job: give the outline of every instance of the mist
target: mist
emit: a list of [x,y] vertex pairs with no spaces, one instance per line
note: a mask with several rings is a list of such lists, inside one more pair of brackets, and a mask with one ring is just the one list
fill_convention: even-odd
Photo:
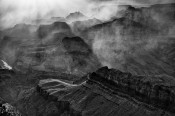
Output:
[[70,0],[72,1],[66,0],[27,0],[28,1],[20,0],[1,0],[0,3],[1,4],[0,11],[1,17],[0,21],[1,27],[5,28],[13,26],[16,24],[21,23],[30,23],[35,20],[37,19],[50,18],[55,16],[59,16],[63,17],[67,15],[71,12],[78,11],[80,10],[84,12],[87,9],[82,10],[84,5],[86,4],[86,2],[79,0]]
[[142,6],[153,4],[162,3],[167,3],[174,2],[171,0],[165,0],[167,1],[159,0],[153,0],[149,1],[139,0],[26,0],[0,0],[0,28],[8,28],[20,23],[30,23],[38,19],[47,19],[53,17],[64,17],[68,15],[73,12],[77,12],[77,11],[81,12],[90,18],[97,18],[101,20],[108,20],[112,17],[117,14],[118,10],[118,5],[125,4],[129,5]]
[[17,24],[22,23],[29,23],[29,24],[35,20],[40,19],[47,19],[53,17],[66,17],[70,13],[79,11],[86,15],[87,17],[92,18],[97,18],[101,20],[108,20],[115,15],[116,15],[119,10],[117,5],[125,4],[127,5],[144,6],[157,3],[169,3],[173,1],[171,0],[165,0],[167,1],[159,0],[146,1],[142,0],[24,0],[0,0],[0,28],[3,28],[1,29],[12,27]]
[[110,18],[112,14],[117,14],[113,12],[117,12],[117,5],[115,5],[111,4],[111,5],[101,2],[102,3],[95,2],[91,2],[88,0],[26,0],[1,0],[0,3],[0,27],[3,28],[7,28],[12,27],[17,24],[22,23],[29,23],[29,24],[33,21],[39,19],[48,19],[54,17],[66,17],[70,13],[77,12],[77,11],[81,12],[85,15],[90,18],[94,17],[102,19],[106,19],[106,20]]
[[[169,70],[168,73],[172,74],[173,70],[164,63],[160,66],[158,61],[152,56],[151,52],[156,51],[163,44],[168,46],[171,43],[168,41],[173,41],[174,35],[174,21],[169,19],[167,15],[166,10],[171,11],[170,7],[162,8],[156,11],[156,8],[151,8],[152,5],[170,3],[174,1],[170,0],[165,1],[161,0],[100,0],[30,0],[26,1],[22,0],[0,0],[0,29],[5,29],[13,27],[14,25],[23,23],[32,24],[34,20],[41,19],[49,19],[53,17],[65,17],[72,13],[76,12],[80,12],[88,18],[86,19],[91,19],[95,18],[100,19],[102,27],[101,29],[95,29],[91,28],[92,33],[90,32],[86,34],[90,37],[79,36],[88,41],[92,39],[92,44],[91,48],[93,52],[98,58],[99,62],[104,66],[107,66],[112,68],[116,68],[124,71],[128,71],[134,73],[140,71],[139,75],[145,73],[150,65],[147,66],[147,64],[155,63],[155,67],[162,67],[165,69]],[[42,44],[44,39],[48,41],[52,40],[55,33],[50,33],[50,35],[42,40],[39,40],[37,36],[37,28],[32,33],[28,35],[19,31],[19,35],[15,33],[16,40],[18,38],[20,44],[19,45],[25,41],[27,44],[32,42],[31,40],[33,39],[33,47],[37,47],[41,41]],[[10,64],[14,64],[12,63],[16,61],[15,50],[10,43],[7,49],[3,50],[4,57],[8,58],[6,61]],[[129,15],[125,17],[127,19],[124,23],[117,21],[115,21],[119,23],[111,23],[112,19],[118,19],[116,18],[120,13],[121,9],[121,5],[125,6],[125,11],[129,12]],[[54,55],[51,65],[58,65],[65,64],[62,60],[66,59],[64,55],[59,62]],[[131,60],[136,59],[138,63],[138,66],[130,65]],[[140,70],[141,65],[146,65],[144,67],[146,71],[141,71]],[[104,21],[110,23],[110,26],[103,26]],[[127,10],[128,6],[129,5],[133,6],[133,9]],[[135,8],[144,8],[141,11],[137,10],[132,10]],[[143,26],[137,27],[132,23],[136,23]],[[147,57],[149,58],[139,58],[143,56]],[[129,69],[137,70],[135,72]],[[12,56],[14,56],[14,60],[12,60]],[[157,55],[159,58],[159,54],[154,54]],[[161,14],[160,12],[166,12]],[[161,71],[157,71],[158,74]],[[11,38],[12,40],[15,38]],[[146,60],[149,59],[150,61]]]

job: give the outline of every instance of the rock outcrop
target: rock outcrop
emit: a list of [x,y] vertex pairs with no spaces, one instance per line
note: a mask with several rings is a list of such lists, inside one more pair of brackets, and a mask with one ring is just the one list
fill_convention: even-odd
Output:
[[7,103],[1,104],[0,102],[0,115],[3,116],[21,116],[20,112],[18,111],[16,111],[18,110],[9,104]]
[[153,105],[153,106],[157,107],[174,112],[175,110],[174,108],[175,104],[175,86],[174,88],[175,81],[173,78],[164,76],[135,76],[130,73],[124,73],[118,70],[113,69],[109,69],[106,67],[99,69],[97,72],[93,73],[89,76],[90,80],[96,82],[103,87],[103,86],[109,88],[115,93],[115,91],[120,91],[129,95],[142,102]]
[[71,22],[84,20],[88,18],[80,12],[72,12],[74,13],[70,13],[65,19],[68,21],[66,22]]
[[[54,116],[54,115],[58,116],[61,114],[58,112],[58,108],[56,103],[52,101],[48,101],[46,100],[36,92],[35,88],[37,85],[40,79],[46,79],[50,78],[63,80],[67,80],[67,82],[73,82],[77,80],[79,80],[77,76],[73,75],[64,74],[58,75],[57,73],[53,72],[36,71],[34,70],[30,72],[23,74],[23,73],[5,69],[0,69],[0,116],[6,116],[6,114],[10,115],[16,113],[20,112],[22,116]],[[12,115],[13,116],[18,116],[17,114],[16,115]],[[9,111],[5,110],[7,109],[11,111]]]
[[100,115],[107,116],[107,115],[114,116],[116,115],[120,116],[124,116],[123,115],[127,116],[131,115],[136,116],[141,116],[139,115],[148,116],[155,115],[159,116],[166,115],[173,116],[175,112],[174,111],[175,102],[174,95],[175,95],[174,86],[175,80],[172,78],[156,76],[152,77],[153,76],[135,76],[130,73],[125,73],[118,70],[112,69],[108,69],[107,67],[103,67],[96,71],[97,72],[92,73],[87,76],[88,80],[78,84],[73,84],[69,83],[59,80],[55,79],[51,79],[41,80],[37,86],[37,90],[46,100],[50,100],[55,102],[59,104],[59,108],[62,112],[62,115],[66,114],[73,115],[91,116],[93,115],[102,116]]
[[78,52],[82,54],[87,54],[88,55],[92,53],[90,46],[86,43],[85,43],[83,39],[79,37],[75,37],[69,38],[71,37],[65,37],[62,41],[64,46],[68,53]]
[[22,116],[20,112],[14,107],[8,103],[6,103],[3,99],[2,100],[0,96],[0,115],[3,116]]
[[43,38],[47,36],[51,33],[53,32],[54,33],[58,32],[57,33],[61,32],[70,33],[71,35],[71,30],[69,26],[66,22],[54,22],[53,24],[49,25],[41,25],[38,29],[38,34],[39,38]]

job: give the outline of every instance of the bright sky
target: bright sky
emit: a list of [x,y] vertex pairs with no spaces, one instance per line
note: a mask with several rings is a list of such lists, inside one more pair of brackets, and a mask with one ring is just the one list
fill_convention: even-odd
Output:
[[[1,0],[1,8],[7,10],[9,10],[9,8],[13,9],[12,13],[15,9],[15,11],[24,15],[29,15],[31,14],[36,15],[36,13],[40,14],[41,16],[46,15],[51,12],[53,11],[57,11],[58,15],[66,15],[64,14],[73,11],[82,10],[85,3],[84,0]],[[25,14],[25,13],[29,13],[30,14]]]
[[13,24],[21,22],[26,22],[29,20],[33,20],[39,18],[50,18],[56,16],[65,16],[69,14],[71,12],[81,11],[82,12],[87,12],[89,5],[86,1],[87,0],[0,0],[0,22],[1,24],[5,24],[7,27],[12,25]]
[[[137,4],[138,1],[145,1],[143,0],[106,0],[109,2],[104,3],[100,2],[96,3],[95,1],[102,1],[100,0],[0,0],[0,28],[7,27],[11,27],[14,25],[18,23],[30,22],[32,20],[43,18],[60,17],[58,16],[64,17],[73,12],[79,11],[86,15],[86,16],[90,16],[101,19],[107,19],[116,14],[117,10],[117,5],[121,3],[120,2],[128,4]],[[153,0],[154,1],[166,1],[164,0]],[[167,1],[171,1],[173,0],[165,0]],[[101,7],[101,6],[105,6],[106,7]],[[151,0],[149,0],[149,1],[153,1]]]
[[44,18],[59,17],[64,17],[68,15],[70,13],[79,11],[83,13],[85,15],[90,17],[99,18],[101,19],[110,17],[111,14],[116,14],[114,13],[117,9],[117,6],[115,6],[111,4],[113,6],[106,5],[107,3],[106,4],[105,2],[106,7],[102,7],[104,4],[101,3],[89,2],[89,0],[0,0],[0,26],[5,27],[11,27],[18,23],[22,23],[29,22],[32,20]]

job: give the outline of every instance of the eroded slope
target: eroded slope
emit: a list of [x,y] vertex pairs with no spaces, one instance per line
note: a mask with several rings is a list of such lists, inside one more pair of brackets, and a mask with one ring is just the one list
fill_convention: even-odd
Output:
[[163,77],[157,76],[153,77],[143,76],[133,76],[129,73],[124,73],[118,70],[112,69],[108,69],[106,66],[93,73],[88,75],[88,80],[78,84],[72,84],[62,81],[54,79],[41,80],[37,87],[37,90],[45,99],[57,102],[62,112],[67,114],[74,115],[92,116],[94,115],[99,116],[103,115],[104,116],[116,116],[114,115],[123,116],[131,116],[129,115],[138,116],[164,116],[166,115],[173,116],[175,103],[174,96],[174,79],[170,77]]

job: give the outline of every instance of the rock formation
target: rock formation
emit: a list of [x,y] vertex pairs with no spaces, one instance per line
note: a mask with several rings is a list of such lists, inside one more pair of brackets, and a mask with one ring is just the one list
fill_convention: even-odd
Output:
[[39,38],[43,38],[50,34],[52,32],[56,33],[56,32],[60,33],[58,32],[65,32],[66,34],[66,32],[71,34],[71,30],[69,26],[66,22],[54,22],[53,24],[49,25],[41,25],[38,29],[38,34]]
[[[85,43],[83,38],[77,37],[73,34],[69,25],[65,22],[54,22],[54,23],[46,25],[40,25],[37,29],[33,30],[33,26],[24,24],[19,24],[15,26],[16,27],[4,31],[4,36],[0,43],[1,44],[0,48],[0,56],[8,62],[14,69],[15,70],[23,72],[27,72],[31,70],[48,71],[55,71],[59,73],[71,73],[83,76],[86,73],[90,72],[94,69],[97,69],[100,65],[100,63],[98,62],[96,57],[92,51],[90,46],[86,43]],[[87,48],[87,51],[83,52],[78,52],[81,51],[86,50]],[[19,34],[21,33],[19,32],[25,32],[23,33]],[[24,37],[27,36],[26,38]]]
[[174,85],[175,81],[174,78],[163,77],[155,76],[154,77],[150,76],[135,76],[130,73],[125,73],[115,69],[108,69],[107,67],[103,67],[87,76],[88,80],[78,84],[73,84],[67,83],[63,81],[55,79],[48,79],[40,81],[37,87],[37,91],[47,100],[54,101],[59,104],[61,113],[63,114],[89,116],[93,115],[104,116],[110,115],[111,116],[119,115],[120,116],[126,115],[127,116],[131,115],[136,116],[145,115],[143,116],[159,115],[166,115],[173,116],[175,112],[174,105],[175,107],[175,102],[174,95],[175,97],[174,89]]
[[103,23],[102,22],[102,21],[98,19],[94,18],[92,19],[91,19],[80,21],[71,22],[73,23],[71,24],[73,33],[75,33],[77,35],[81,34],[81,32],[95,25]]
[[65,19],[68,21],[66,22],[71,22],[84,20],[88,18],[80,12],[73,12],[75,13],[70,13]]
[[3,99],[0,98],[0,115],[3,116],[21,116],[21,113],[14,107],[8,103],[7,104],[4,100],[3,102]]
[[165,4],[161,5],[153,5],[149,7],[142,8],[134,8],[136,7],[126,5],[123,11],[121,17],[116,17],[110,20],[93,26],[88,28],[81,32],[80,37],[84,38],[88,44],[92,46],[93,51],[97,56],[102,65],[107,66],[129,72],[139,75],[152,75],[165,74],[169,75],[174,76],[174,68],[175,66],[173,58],[174,58],[175,54],[174,55],[175,35],[173,34],[175,25],[174,18],[175,20],[174,13],[175,9],[174,4]]

